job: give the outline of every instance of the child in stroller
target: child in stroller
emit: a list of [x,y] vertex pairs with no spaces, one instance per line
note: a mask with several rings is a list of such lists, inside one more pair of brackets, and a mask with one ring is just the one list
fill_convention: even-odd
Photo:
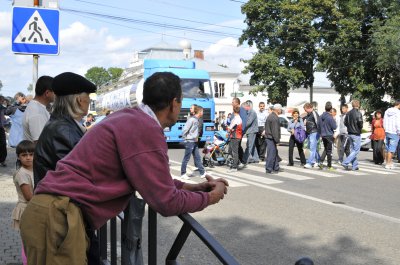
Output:
[[214,131],[213,143],[207,143],[203,150],[203,166],[205,167],[209,166],[210,167],[214,167],[214,164],[217,163],[220,165],[224,165],[226,163],[229,167],[233,163],[233,159],[229,152],[229,145],[230,137],[228,137],[226,131],[221,130],[221,131]]

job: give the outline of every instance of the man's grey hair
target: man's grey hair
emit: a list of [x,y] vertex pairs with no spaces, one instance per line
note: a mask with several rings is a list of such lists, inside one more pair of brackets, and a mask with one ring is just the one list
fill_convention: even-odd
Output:
[[76,120],[78,120],[82,118],[82,117],[86,115],[86,111],[81,109],[79,105],[78,100],[80,96],[88,95],[88,93],[82,92],[84,93],[61,96],[56,96],[55,99],[54,103],[52,107],[52,114],[56,116],[69,116]]
[[245,102],[246,106],[250,106],[248,107],[253,108],[253,104],[251,100],[248,100]]

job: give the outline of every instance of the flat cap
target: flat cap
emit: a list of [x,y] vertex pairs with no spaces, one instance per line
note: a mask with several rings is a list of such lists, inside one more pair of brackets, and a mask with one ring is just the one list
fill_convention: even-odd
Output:
[[60,74],[55,77],[52,84],[52,88],[54,92],[57,96],[62,96],[74,94],[79,94],[84,92],[89,93],[94,93],[97,89],[95,85],[84,77],[74,73],[70,72],[65,72]]
[[274,104],[273,107],[273,109],[282,109],[282,105],[280,104]]

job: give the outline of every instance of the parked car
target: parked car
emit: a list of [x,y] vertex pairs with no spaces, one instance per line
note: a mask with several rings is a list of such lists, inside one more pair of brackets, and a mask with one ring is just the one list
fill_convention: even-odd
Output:
[[372,148],[370,136],[371,136],[371,132],[366,132],[368,133],[362,133],[361,136],[361,151],[368,151]]
[[291,134],[290,133],[287,129],[289,124],[290,120],[286,115],[282,114],[278,116],[280,117],[279,118],[281,133],[281,137],[280,142],[286,144],[288,144],[290,139]]

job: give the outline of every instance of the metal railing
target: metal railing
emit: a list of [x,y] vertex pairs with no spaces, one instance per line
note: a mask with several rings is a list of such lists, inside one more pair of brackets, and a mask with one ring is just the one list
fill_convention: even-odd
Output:
[[[183,225],[174,242],[166,258],[165,263],[167,265],[179,265],[177,258],[189,235],[193,231],[214,254],[222,264],[229,265],[237,265],[239,264],[207,230],[202,226],[189,214],[183,214],[178,217],[183,221]],[[103,265],[117,265],[118,258],[117,239],[121,243],[121,238],[125,232],[122,229],[123,222],[125,222],[123,213],[122,213],[109,221],[109,229],[107,224],[102,227],[98,232],[98,234],[100,245],[100,254]],[[157,213],[148,206],[148,265],[157,265]],[[117,238],[117,218],[121,219],[121,237]],[[108,252],[108,234],[110,237],[110,247]],[[121,260],[125,260],[123,257]],[[125,265],[122,262],[121,265]]]

